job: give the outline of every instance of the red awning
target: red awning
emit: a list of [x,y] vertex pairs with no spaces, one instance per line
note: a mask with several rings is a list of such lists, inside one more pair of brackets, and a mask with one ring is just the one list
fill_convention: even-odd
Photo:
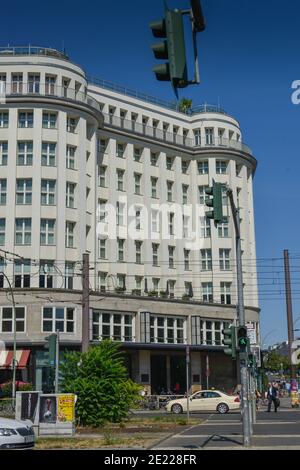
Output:
[[[0,369],[10,369],[12,368],[13,358],[13,351],[9,350],[10,351],[0,351]],[[17,369],[23,369],[27,367],[27,365],[29,357],[31,351],[29,350],[17,350],[16,353]]]

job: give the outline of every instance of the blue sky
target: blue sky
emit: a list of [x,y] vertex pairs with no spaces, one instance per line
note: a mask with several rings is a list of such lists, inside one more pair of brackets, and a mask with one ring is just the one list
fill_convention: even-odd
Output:
[[[257,258],[267,258],[259,261],[259,276],[261,288],[262,334],[268,344],[286,338],[286,321],[282,251],[285,247],[290,250],[294,298],[294,319],[300,318],[300,284],[299,207],[300,141],[299,137],[300,107],[291,103],[291,83],[300,77],[300,2],[295,0],[280,1],[276,0],[202,0],[207,26],[207,30],[199,35],[201,85],[185,89],[180,96],[192,98],[194,104],[209,103],[220,103],[228,113],[238,118],[242,127],[244,140],[253,150],[259,164],[255,178],[255,203],[257,246]],[[89,74],[165,99],[175,100],[170,84],[157,82],[151,69],[156,62],[149,46],[154,42],[148,23],[163,16],[163,0],[140,1],[130,0],[70,2],[53,0],[50,4],[43,4],[39,1],[24,2],[17,0],[5,4],[1,10],[1,45],[44,45],[60,49],[64,47],[73,61],[82,65]],[[188,8],[188,0],[167,0],[170,8]],[[296,326],[300,328],[300,319]]]

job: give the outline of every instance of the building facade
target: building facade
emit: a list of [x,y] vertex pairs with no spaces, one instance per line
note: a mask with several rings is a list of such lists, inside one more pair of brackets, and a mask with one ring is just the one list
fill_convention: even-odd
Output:
[[[222,329],[235,321],[237,301],[234,228],[226,195],[226,185],[231,187],[240,210],[241,221],[246,319],[255,329],[259,343],[259,323],[252,183],[257,163],[249,147],[244,144],[239,123],[219,107],[204,105],[184,113],[167,103],[87,76],[82,68],[72,63],[66,55],[50,48],[0,48],[0,338],[10,350],[13,342],[13,315],[10,282],[16,303],[16,334],[18,351],[27,351],[26,360],[18,364],[20,378],[32,380],[39,389],[47,381],[47,353],[44,348],[45,337],[59,330],[61,351],[80,349],[82,337],[82,255],[89,253],[90,313],[90,343],[95,344],[107,337],[122,343],[130,376],[154,393],[164,389],[185,388],[185,361],[186,345],[190,345],[191,363],[191,382],[193,387],[210,386],[228,388],[235,384],[235,364],[222,353]],[[216,225],[205,217],[205,189],[214,181],[222,183],[224,223]],[[0,372],[0,382],[11,376],[10,363],[6,358]]]

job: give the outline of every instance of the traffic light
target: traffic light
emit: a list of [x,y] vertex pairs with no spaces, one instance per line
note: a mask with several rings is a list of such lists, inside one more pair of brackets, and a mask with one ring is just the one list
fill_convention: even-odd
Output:
[[246,352],[247,350],[248,342],[247,327],[243,326],[239,326],[241,327],[238,327],[237,338],[238,336],[238,346],[240,351],[242,352]]
[[205,189],[205,193],[209,196],[213,196],[205,199],[205,204],[209,207],[213,208],[213,210],[208,212],[206,212],[206,217],[210,219],[212,219],[216,222],[219,223],[223,221],[223,216],[222,193],[222,184],[213,182],[213,186]]
[[224,349],[224,353],[232,357],[232,359],[236,359],[236,327],[234,326],[230,326],[229,328],[222,330],[222,335],[223,333],[224,338],[222,342],[225,346],[228,346]]
[[187,65],[185,45],[183,18],[181,11],[177,10],[172,11],[166,8],[165,13],[165,17],[160,21],[150,23],[150,27],[154,36],[160,38],[165,38],[162,42],[151,46],[154,53],[155,58],[169,61],[163,64],[155,66],[153,70],[158,81],[171,81],[173,85],[174,89],[186,87],[189,83],[187,73]]
[[57,339],[57,335],[54,333],[47,337],[45,337],[46,342],[45,347],[47,349],[49,349],[49,364],[51,367],[55,367],[56,361],[56,355]]

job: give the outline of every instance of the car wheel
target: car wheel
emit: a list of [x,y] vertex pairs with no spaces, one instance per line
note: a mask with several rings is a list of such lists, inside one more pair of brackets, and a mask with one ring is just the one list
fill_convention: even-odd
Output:
[[217,407],[217,409],[218,413],[222,414],[226,414],[229,410],[229,408],[227,404],[225,403],[220,403]]
[[183,411],[183,409],[181,405],[179,404],[174,404],[171,409],[174,414],[181,414]]

